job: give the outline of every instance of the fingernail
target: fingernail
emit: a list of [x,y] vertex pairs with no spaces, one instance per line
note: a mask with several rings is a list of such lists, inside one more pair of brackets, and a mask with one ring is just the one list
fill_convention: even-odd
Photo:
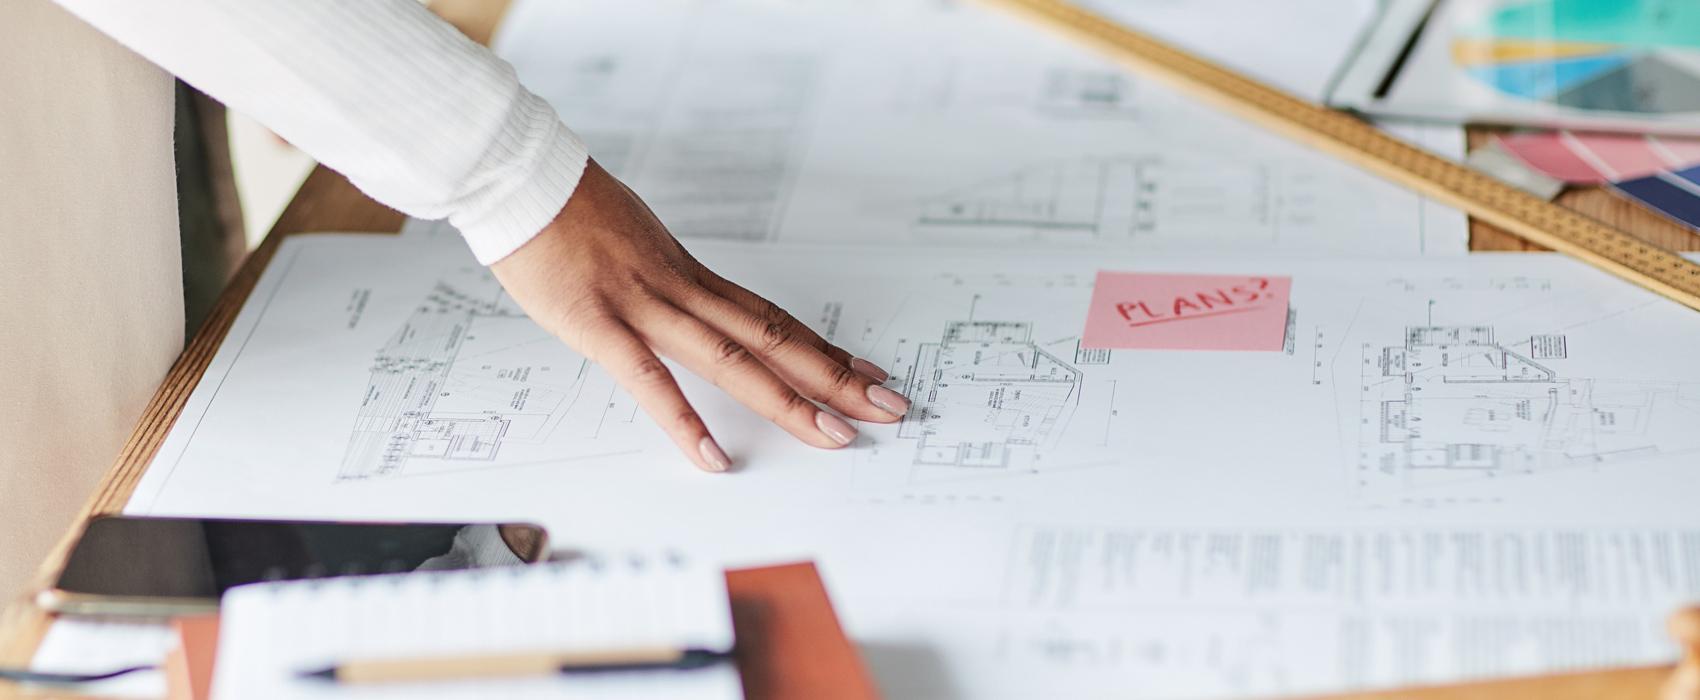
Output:
[[869,401],[879,408],[895,416],[902,416],[909,410],[910,402],[900,394],[888,388],[876,384],[868,386],[866,393]]
[[825,411],[817,412],[815,423],[821,432],[840,445],[848,445],[853,441],[856,435],[855,429],[842,419]]
[[869,378],[877,382],[883,382],[890,378],[889,373],[876,365],[866,360],[859,358],[852,358],[851,365],[852,370]]
[[711,437],[703,437],[699,443],[699,454],[710,471],[717,472],[724,472],[729,470],[731,466],[730,460],[725,453]]

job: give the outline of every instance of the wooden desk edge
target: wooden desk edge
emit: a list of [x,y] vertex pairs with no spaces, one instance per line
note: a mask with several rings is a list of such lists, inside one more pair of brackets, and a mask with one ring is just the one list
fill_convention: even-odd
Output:
[[[29,593],[50,584],[89,517],[120,511],[229,329],[247,297],[285,236],[316,231],[397,233],[405,217],[368,199],[339,175],[320,166],[305,181],[272,230],[237,271],[203,325],[168,372],[119,455],[63,537],[43,563],[30,590],[13,596],[0,617],[0,664],[27,665],[50,625],[51,617],[34,606]],[[1392,700],[1461,700],[1490,697],[1588,698],[1651,697],[1668,674],[1670,666],[1647,667],[1336,696],[1331,699]],[[1659,245],[1678,250],[1700,250],[1700,235],[1626,200],[1596,188],[1568,192],[1559,199],[1568,206]],[[431,8],[476,41],[488,43],[509,0],[432,0]],[[1479,222],[1471,222],[1471,250],[1538,250],[1519,239]],[[63,692],[27,690],[0,684],[0,696],[26,692],[32,698],[67,695]],[[1486,140],[1492,131],[1471,129],[1471,144]]]

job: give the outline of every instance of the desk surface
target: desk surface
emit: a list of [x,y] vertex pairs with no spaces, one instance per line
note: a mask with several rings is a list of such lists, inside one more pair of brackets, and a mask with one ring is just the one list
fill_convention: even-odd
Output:
[[[313,231],[397,233],[406,217],[367,198],[338,174],[320,166],[309,176],[264,241],[237,272],[202,327],[166,376],[119,456],[78,517],[79,524],[92,515],[120,512],[259,277],[285,235]],[[1480,698],[1625,700],[1654,697],[1670,668],[1660,666],[1441,687],[1339,696],[1370,700],[1474,700]],[[1598,187],[1563,194],[1557,201],[1645,240],[1674,250],[1700,251],[1700,235]],[[0,621],[0,664],[27,664],[51,620],[21,595],[10,600]],[[477,41],[488,42],[508,0],[433,0],[430,7]],[[1479,251],[1530,251],[1542,249],[1489,225],[1472,221],[1470,248]],[[79,526],[65,536],[37,573],[38,586],[45,586],[60,567]],[[1490,132],[1471,130],[1471,144],[1480,143]],[[17,692],[13,686],[0,686],[0,698]]]

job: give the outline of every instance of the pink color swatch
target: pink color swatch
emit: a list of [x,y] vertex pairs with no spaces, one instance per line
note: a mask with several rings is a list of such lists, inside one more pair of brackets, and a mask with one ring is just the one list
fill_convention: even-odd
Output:
[[1638,178],[1664,171],[1683,169],[1700,163],[1700,140],[1643,135],[1554,131],[1512,134],[1496,137],[1497,147],[1514,156],[1535,170],[1562,181],[1579,184],[1599,184]]
[[1279,351],[1284,346],[1291,278],[1283,276],[1164,274],[1101,271],[1097,274],[1082,345],[1094,349],[1224,350]]
[[1499,147],[1514,156],[1530,167],[1550,177],[1569,183],[1599,183],[1609,179],[1596,168],[1568,147],[1559,137],[1557,133],[1542,133],[1538,134],[1521,134],[1499,137]]
[[1658,143],[1660,152],[1666,162],[1679,164],[1666,168],[1671,170],[1686,169],[1686,164],[1700,164],[1700,140],[1694,139],[1683,140],[1667,138],[1659,138]]
[[1680,164],[1666,161],[1656,149],[1653,142],[1647,137],[1622,134],[1582,136],[1565,131],[1564,136],[1574,150],[1591,153],[1611,181],[1632,178],[1661,171]]

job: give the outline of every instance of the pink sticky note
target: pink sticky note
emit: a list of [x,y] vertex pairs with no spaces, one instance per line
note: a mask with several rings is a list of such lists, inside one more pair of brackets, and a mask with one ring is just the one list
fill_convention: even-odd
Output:
[[1164,274],[1100,271],[1097,275],[1082,343],[1086,348],[1139,349],[1279,351],[1284,347],[1291,279],[1283,276]]

